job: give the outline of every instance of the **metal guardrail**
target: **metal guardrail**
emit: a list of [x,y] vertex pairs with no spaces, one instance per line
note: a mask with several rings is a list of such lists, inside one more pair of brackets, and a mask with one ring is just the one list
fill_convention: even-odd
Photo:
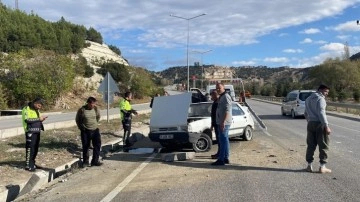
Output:
[[[327,102],[327,107],[334,110],[335,111],[343,111],[346,113],[351,113],[360,115],[360,104],[339,103],[336,102]],[[284,97],[280,97],[264,96],[253,95],[252,97],[255,98],[269,101],[282,103]]]

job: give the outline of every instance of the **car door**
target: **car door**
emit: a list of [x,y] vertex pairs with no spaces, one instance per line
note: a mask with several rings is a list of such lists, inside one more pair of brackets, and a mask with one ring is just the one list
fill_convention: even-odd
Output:
[[229,137],[241,136],[245,127],[247,126],[247,118],[244,111],[241,108],[237,103],[232,103],[232,123],[230,127],[229,133]]

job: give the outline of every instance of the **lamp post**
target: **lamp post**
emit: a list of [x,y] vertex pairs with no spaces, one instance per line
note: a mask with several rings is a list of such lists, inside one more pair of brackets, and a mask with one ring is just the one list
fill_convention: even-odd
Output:
[[203,54],[213,51],[211,50],[207,50],[205,51],[192,51],[195,53],[201,54],[201,62],[202,70],[201,85],[201,89],[203,89],[204,72],[203,58]]
[[196,18],[206,15],[205,13],[198,15],[193,17],[187,18],[170,14],[171,17],[179,18],[182,19],[187,20],[187,91],[189,91],[189,21],[195,18]]

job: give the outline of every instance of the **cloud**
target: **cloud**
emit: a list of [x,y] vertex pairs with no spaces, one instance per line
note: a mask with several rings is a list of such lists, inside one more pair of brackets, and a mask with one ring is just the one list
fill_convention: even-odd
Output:
[[341,43],[331,43],[327,44],[323,46],[320,47],[320,50],[324,51],[328,51],[337,52],[344,51],[344,47],[345,45]]
[[304,40],[300,42],[301,44],[312,43],[313,41],[313,40],[309,38],[305,38]]
[[252,60],[248,61],[235,61],[231,63],[235,66],[253,66],[257,64],[257,62]]
[[311,29],[306,29],[300,32],[300,33],[307,34],[314,34],[322,32],[318,29],[316,28],[309,28]]
[[331,30],[337,31],[340,32],[358,32],[360,31],[359,26],[360,25],[357,25],[355,20],[353,21],[348,21],[344,23],[342,23],[336,26],[330,27],[326,27],[326,29]]
[[288,53],[301,53],[304,52],[300,49],[284,49],[283,52]]
[[279,63],[285,63],[289,61],[289,59],[285,57],[268,57],[264,59],[264,62]]

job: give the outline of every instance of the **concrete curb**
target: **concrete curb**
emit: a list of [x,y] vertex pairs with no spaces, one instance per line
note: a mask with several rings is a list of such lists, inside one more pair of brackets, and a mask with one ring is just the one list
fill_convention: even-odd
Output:
[[[79,167],[81,160],[79,159],[74,159],[58,167],[54,168],[56,169],[42,170],[36,171],[30,178],[28,181],[23,183],[19,185],[9,185],[5,187],[0,187],[0,202],[11,201],[15,200],[15,199],[33,191],[39,190],[40,188],[72,170]],[[108,142],[102,146],[101,151],[103,155],[114,149],[118,147],[122,144],[122,139],[119,140],[115,140]],[[92,158],[92,156],[89,157]]]
[[[33,191],[37,190],[47,184],[51,182],[61,176],[67,173],[73,169],[78,168],[81,162],[81,159],[74,159],[54,169],[42,170],[36,171],[30,178],[27,182],[22,183],[18,185],[8,185],[5,187],[0,187],[0,202],[11,201],[15,200],[15,199]],[[101,154],[100,158],[104,158],[106,154],[113,150],[118,149],[123,143],[122,138],[119,138],[119,140],[113,140],[106,143],[101,147]],[[146,124],[145,126],[134,129],[132,134],[136,133],[140,133],[145,134],[148,127]],[[137,113],[141,114],[145,114],[150,112],[150,110],[144,110]],[[114,115],[113,118],[119,118],[118,115]],[[92,158],[92,156],[89,157]]]
[[187,160],[191,160],[195,158],[195,152],[176,152],[172,153],[165,153],[161,154],[161,159],[166,162],[183,161]]

